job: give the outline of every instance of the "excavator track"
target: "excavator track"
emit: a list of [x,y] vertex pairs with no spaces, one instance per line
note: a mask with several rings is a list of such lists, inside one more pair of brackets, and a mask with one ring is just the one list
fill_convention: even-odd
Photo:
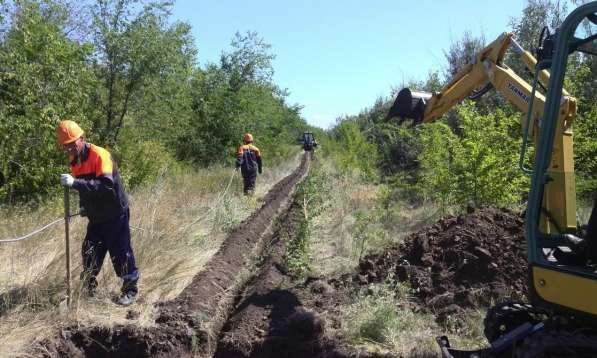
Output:
[[581,358],[597,357],[597,336],[593,335],[589,335],[579,332],[574,332],[562,330],[553,330],[549,331],[539,332],[528,337],[515,349],[513,356],[519,358],[555,358],[574,357]]
[[543,311],[527,303],[512,301],[508,301],[497,305],[489,309],[484,320],[484,334],[488,341],[492,342],[499,338],[513,329],[526,322],[534,324],[541,322],[547,318],[547,314]]

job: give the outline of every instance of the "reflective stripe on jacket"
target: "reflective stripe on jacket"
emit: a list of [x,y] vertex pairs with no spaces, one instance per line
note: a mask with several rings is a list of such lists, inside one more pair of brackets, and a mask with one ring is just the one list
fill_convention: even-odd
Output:
[[116,164],[113,160],[109,152],[103,148],[92,144],[86,144],[79,158],[70,164],[72,174],[75,178],[73,186],[79,193],[80,205],[85,211],[91,223],[98,223],[106,221],[119,215],[128,208],[128,202]]

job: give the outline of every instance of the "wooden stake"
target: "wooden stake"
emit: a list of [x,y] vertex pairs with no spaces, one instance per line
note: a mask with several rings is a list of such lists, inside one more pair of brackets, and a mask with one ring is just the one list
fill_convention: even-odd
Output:
[[64,189],[64,211],[65,233],[65,244],[66,266],[66,274],[67,296],[67,307],[70,308],[71,300],[71,271],[70,264],[71,266],[70,247],[69,227],[70,219],[70,207],[69,192],[69,188],[65,186]]

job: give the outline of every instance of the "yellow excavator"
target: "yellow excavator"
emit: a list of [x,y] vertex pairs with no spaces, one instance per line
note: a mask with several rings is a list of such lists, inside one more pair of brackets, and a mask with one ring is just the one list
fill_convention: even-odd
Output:
[[[387,116],[387,120],[396,119],[400,123],[410,119],[415,124],[433,122],[466,98],[477,99],[493,87],[525,114],[520,123],[524,133],[519,166],[532,177],[525,218],[525,234],[527,243],[529,302],[505,302],[489,309],[484,322],[484,331],[490,345],[486,348],[466,351],[452,348],[446,335],[437,338],[444,358],[475,357],[597,357],[597,206],[594,202],[585,237],[578,237],[572,128],[577,110],[577,101],[563,87],[569,56],[578,51],[584,56],[597,56],[597,0],[576,8],[554,33],[542,32],[536,58],[517,43],[511,33],[504,33],[477,54],[474,62],[464,67],[437,93],[418,92],[405,88],[399,92]],[[502,62],[509,47],[535,76],[531,85]],[[525,168],[526,147],[531,137],[535,148],[532,168]],[[586,27],[591,29],[586,36],[576,37]]]

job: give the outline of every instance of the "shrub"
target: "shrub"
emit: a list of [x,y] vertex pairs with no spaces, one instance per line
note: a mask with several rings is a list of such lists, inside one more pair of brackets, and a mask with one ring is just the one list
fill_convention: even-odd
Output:
[[133,189],[144,183],[150,182],[156,179],[160,173],[167,170],[171,170],[178,167],[178,165],[175,160],[162,143],[150,140],[142,142],[137,145],[129,145],[124,147],[121,152],[120,162],[121,174],[127,188]]
[[443,208],[449,205],[465,205],[472,202],[478,205],[494,205],[505,206],[518,202],[529,185],[529,179],[518,168],[518,158],[521,140],[518,115],[507,116],[500,109],[482,116],[470,102],[459,106],[457,112],[460,118],[460,136],[455,135],[445,123],[439,122],[423,126],[420,133],[422,151],[418,158],[421,166],[420,181],[416,187],[426,199],[439,201]]

